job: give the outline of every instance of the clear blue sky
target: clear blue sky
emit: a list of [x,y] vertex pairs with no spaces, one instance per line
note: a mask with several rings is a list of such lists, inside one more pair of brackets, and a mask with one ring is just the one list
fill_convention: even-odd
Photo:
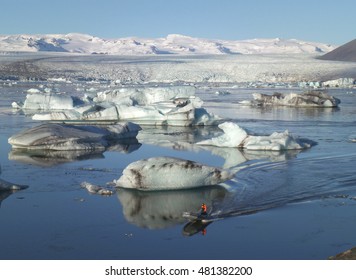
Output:
[[164,37],[171,33],[175,33],[202,38],[235,40],[259,38],[274,38],[278,37],[288,39],[294,38],[304,40],[335,44],[342,44],[356,38],[356,0],[293,0],[173,0],[54,0],[0,0],[0,34],[23,34],[68,33],[72,32],[85,33],[104,38],[139,37],[151,38]]

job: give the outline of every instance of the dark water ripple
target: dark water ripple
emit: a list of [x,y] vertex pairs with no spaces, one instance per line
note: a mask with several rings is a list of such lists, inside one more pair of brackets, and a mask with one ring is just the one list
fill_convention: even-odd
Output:
[[282,206],[294,202],[302,202],[319,199],[332,195],[354,195],[356,192],[356,173],[354,167],[354,163],[356,159],[356,154],[351,154],[347,155],[313,158],[295,159],[290,161],[280,162],[265,162],[255,165],[246,168],[237,173],[237,180],[231,193],[223,203],[216,204],[213,215],[221,217],[225,217],[253,213],[262,210]]

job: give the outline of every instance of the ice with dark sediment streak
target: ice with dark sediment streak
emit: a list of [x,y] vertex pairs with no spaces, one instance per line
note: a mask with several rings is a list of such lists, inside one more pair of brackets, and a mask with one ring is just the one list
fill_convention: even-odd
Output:
[[193,161],[170,157],[155,157],[137,161],[130,164],[123,170],[123,174],[118,180],[114,180],[115,185],[118,187],[142,190],[144,191],[184,189],[205,186],[216,185],[224,182],[234,177],[234,173],[232,171],[215,167],[209,166],[199,163]]
[[310,148],[313,143],[311,140],[297,138],[287,131],[281,132],[275,132],[270,135],[265,136],[261,136],[249,135],[244,129],[240,127],[236,124],[231,122],[225,122],[221,124],[220,123],[219,128],[223,130],[223,134],[217,137],[198,142],[197,145],[208,145],[220,147],[232,147],[245,149],[250,150],[269,150],[273,151],[288,150],[299,150],[303,149]]
[[271,95],[259,93],[253,93],[253,101],[245,101],[241,102],[242,104],[256,106],[277,106],[300,107],[316,107],[325,108],[336,107],[340,104],[340,100],[324,92],[320,91],[311,91],[300,94],[294,93],[285,94],[281,93],[275,93]]
[[77,150],[105,150],[112,143],[122,139],[131,138],[135,138],[141,129],[139,125],[127,122],[127,123],[104,126],[98,126],[82,125],[78,126],[62,124],[47,123],[28,129],[10,137],[8,141],[14,149],[43,150],[54,150],[58,151]]

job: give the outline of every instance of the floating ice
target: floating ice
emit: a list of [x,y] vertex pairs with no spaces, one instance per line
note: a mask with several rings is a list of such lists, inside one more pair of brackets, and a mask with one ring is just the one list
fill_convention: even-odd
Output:
[[141,128],[137,125],[132,123],[128,123],[105,126],[75,126],[71,125],[48,123],[50,124],[43,124],[26,130],[9,138],[8,142],[15,148],[29,149],[34,150],[39,149],[63,151],[68,150],[104,150],[113,142],[126,138],[135,138]]
[[246,131],[234,123],[226,122],[219,125],[219,126],[224,132],[224,134],[214,138],[198,142],[197,145],[209,145],[221,147],[236,147],[245,149],[250,150],[269,150],[273,151],[286,150],[298,150],[302,149],[309,148],[311,145],[309,140],[302,140],[297,138],[290,134],[287,130],[283,133],[275,132],[268,136],[260,136],[248,135]]
[[[123,96],[124,101],[115,103],[115,99],[112,95],[108,100],[108,94],[101,98],[100,103],[87,104],[82,106],[75,107],[70,110],[65,110],[58,112],[53,112],[45,114],[35,114],[32,119],[39,120],[53,120],[57,121],[74,120],[97,121],[131,121],[139,124],[152,125],[192,126],[203,125],[216,125],[221,119],[213,114],[208,113],[205,109],[201,107],[203,103],[201,99],[195,96],[185,97],[177,97],[181,94],[191,93],[190,90],[184,91],[181,86],[177,89],[171,88],[165,88],[161,96],[158,90],[158,97],[154,99],[153,91],[148,91],[150,98],[142,97],[141,102],[136,99],[130,99],[133,97]],[[161,100],[172,96],[168,94],[176,96],[173,100]],[[134,103],[140,103],[145,105],[133,105],[127,100],[131,100]],[[152,102],[159,100],[159,102]]]
[[55,110],[73,109],[74,103],[73,98],[69,96],[63,94],[49,93],[44,93],[31,91],[31,93],[27,94],[25,102],[23,104],[14,102],[12,104],[12,108],[20,108],[26,110],[42,110],[46,111]]
[[96,102],[112,102],[116,104],[121,104],[125,103],[129,100],[135,104],[140,105],[146,105],[175,99],[182,98],[186,99],[190,97],[195,95],[195,88],[190,86],[161,86],[159,87],[131,87],[109,90],[102,92],[97,93],[97,96],[92,99]]
[[272,95],[263,94],[259,93],[254,93],[253,96],[254,100],[250,101],[250,105],[261,106],[278,106],[301,107],[337,107],[340,102],[340,100],[323,92],[319,91],[311,91],[300,94],[294,93],[287,94],[275,93]]
[[93,194],[106,195],[106,196],[111,195],[115,192],[114,191],[106,188],[86,182],[82,182],[81,185],[81,187],[87,189],[88,192]]
[[169,157],[156,157],[133,162],[124,169],[123,174],[119,179],[113,182],[119,187],[143,190],[145,191],[158,190],[165,190],[182,189],[220,184],[221,183],[232,178],[235,175],[230,171],[214,167],[207,166],[193,161]]
[[352,78],[338,78],[340,79],[331,80],[323,82],[322,85],[325,87],[337,87],[350,88],[355,86],[356,82],[356,80]]

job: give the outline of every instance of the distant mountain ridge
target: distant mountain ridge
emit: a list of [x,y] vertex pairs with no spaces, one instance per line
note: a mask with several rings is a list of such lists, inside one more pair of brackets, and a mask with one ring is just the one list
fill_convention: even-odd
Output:
[[353,40],[335,49],[320,57],[318,58],[325,60],[343,61],[356,62],[356,39]]
[[23,35],[0,35],[0,52],[39,52],[43,51],[52,52],[64,52],[88,54],[136,55],[185,54],[271,54],[299,53],[322,54],[331,51],[336,47],[328,44],[309,42],[293,39],[257,39],[233,41],[196,38],[177,34],[171,34],[164,38],[155,38],[151,39],[143,38],[131,38],[105,39],[85,34],[73,33],[67,34]]

